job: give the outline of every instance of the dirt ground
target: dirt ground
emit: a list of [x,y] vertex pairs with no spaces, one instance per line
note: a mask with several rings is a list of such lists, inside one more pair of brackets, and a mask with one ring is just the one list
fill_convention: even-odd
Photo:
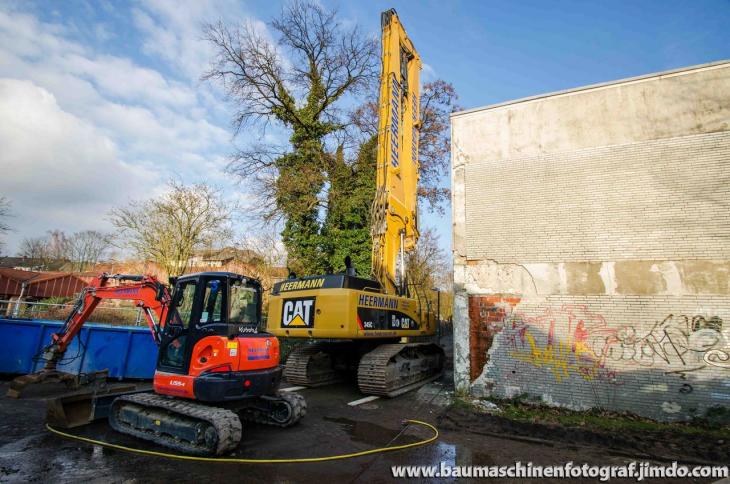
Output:
[[[309,414],[294,428],[282,429],[250,424],[244,426],[244,437],[234,456],[252,458],[279,458],[321,456],[362,450],[392,444],[405,443],[428,435],[427,431],[410,427],[401,434],[403,419],[418,419],[443,426],[439,440],[432,445],[390,453],[331,462],[302,464],[233,464],[188,462],[132,454],[64,439],[49,433],[44,426],[45,401],[39,397],[14,400],[4,397],[7,381],[0,385],[0,480],[6,482],[202,482],[244,481],[249,482],[335,482],[390,482],[392,465],[478,465],[509,465],[517,462],[547,465],[573,462],[577,465],[619,465],[634,460],[628,455],[621,455],[601,445],[577,445],[560,441],[534,440],[517,435],[484,434],[462,414],[449,415],[457,409],[450,406],[448,382],[438,382],[394,399],[380,399],[357,406],[347,404],[362,397],[353,383],[300,391],[308,400]],[[112,442],[143,448],[154,448],[112,431],[105,422],[97,422],[73,432]],[[489,482],[508,482],[495,479]]]

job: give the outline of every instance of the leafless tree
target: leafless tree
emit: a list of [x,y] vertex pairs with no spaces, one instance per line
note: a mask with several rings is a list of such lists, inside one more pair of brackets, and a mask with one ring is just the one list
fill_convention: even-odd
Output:
[[72,263],[75,271],[83,272],[99,262],[105,252],[111,246],[111,235],[92,230],[87,230],[75,233],[67,239],[68,253],[68,258]]
[[286,276],[286,260],[287,256],[286,251],[275,229],[270,229],[247,235],[237,244],[240,249],[249,251],[257,255],[248,262],[248,269],[252,276],[256,277],[261,281],[264,291],[268,292],[272,286],[278,279]]
[[55,229],[47,232],[46,238],[49,258],[55,260],[71,260],[71,250],[70,241],[63,230]]
[[[8,226],[7,220],[11,215],[11,204],[9,200],[4,196],[0,196],[0,237],[4,236],[8,232],[11,230],[9,224]],[[4,241],[0,238],[0,254],[4,247]]]
[[419,198],[427,202],[429,207],[443,213],[443,203],[450,198],[450,190],[441,186],[444,175],[449,171],[450,149],[450,113],[460,109],[457,104],[458,97],[453,85],[442,80],[438,80],[424,85],[421,94],[421,121],[419,143],[420,183],[418,191]]
[[55,229],[47,232],[45,236],[24,238],[21,243],[18,255],[35,261],[34,269],[47,270],[51,262],[70,262],[73,271],[83,271],[99,262],[105,250],[109,248],[112,235],[93,230],[79,231],[68,237],[63,230]]
[[46,237],[26,237],[21,241],[17,255],[33,261],[33,268],[42,270],[46,268],[48,264],[52,259],[48,238]]
[[428,299],[431,303],[431,308],[436,311],[437,295],[434,289],[438,289],[441,293],[440,298],[441,311],[442,318],[446,313],[445,308],[450,307],[452,271],[450,262],[446,253],[439,245],[438,237],[432,229],[427,229],[421,235],[415,250],[409,253],[406,264],[409,282],[414,290],[418,291],[419,295]]
[[190,260],[196,250],[208,246],[220,246],[231,237],[230,221],[236,208],[235,204],[225,201],[220,191],[206,184],[196,184],[188,186],[172,180],[168,185],[170,190],[159,198],[133,202],[126,207],[112,209],[109,219],[119,232],[119,240],[143,259],[153,261],[159,265],[171,276],[180,275],[189,270]]
[[[268,24],[277,37],[273,40],[263,28],[251,23],[231,27],[221,22],[207,25],[204,30],[205,37],[215,48],[216,56],[204,79],[220,81],[237,109],[233,123],[237,133],[246,125],[257,124],[264,129],[272,121],[287,129],[291,135],[289,142],[278,145],[257,143],[235,153],[231,159],[229,170],[245,179],[255,179],[261,182],[261,192],[268,203],[261,205],[288,215],[287,210],[273,204],[281,190],[292,185],[286,178],[302,176],[307,166],[288,171],[286,164],[295,159],[284,155],[293,151],[303,153],[309,167],[316,165],[326,142],[347,124],[347,118],[338,104],[348,96],[354,96],[367,91],[370,84],[377,79],[378,51],[376,40],[362,35],[357,27],[344,27],[338,22],[335,11],[327,10],[315,2],[295,0],[283,8],[280,16]],[[313,175],[311,183],[324,183]],[[325,167],[314,166],[320,173]]]

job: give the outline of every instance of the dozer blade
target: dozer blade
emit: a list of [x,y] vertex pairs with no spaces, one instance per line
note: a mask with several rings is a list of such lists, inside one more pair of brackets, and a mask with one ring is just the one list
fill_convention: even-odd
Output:
[[109,386],[102,390],[84,390],[65,394],[59,397],[48,400],[47,405],[46,420],[48,424],[63,428],[72,428],[88,424],[98,419],[108,418],[113,401],[119,396],[148,391],[150,386],[141,387],[131,384]]

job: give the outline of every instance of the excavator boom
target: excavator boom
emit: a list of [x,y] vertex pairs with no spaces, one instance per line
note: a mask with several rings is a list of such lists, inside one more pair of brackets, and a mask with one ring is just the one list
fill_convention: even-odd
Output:
[[418,145],[419,135],[419,84],[421,61],[395,11],[391,9],[382,13],[382,71],[380,81],[376,193],[372,209],[371,235],[373,240],[372,257],[372,267],[374,275],[387,294],[407,295],[407,289],[405,274],[405,253],[414,249],[419,236],[417,220],[417,187],[419,176]]
[[[61,330],[53,334],[51,343],[44,352],[46,370],[55,370],[57,363],[63,356],[68,346],[77,335],[97,306],[104,299],[127,300],[134,301],[135,305],[141,308],[156,344],[160,344],[160,334],[164,326],[171,303],[171,297],[166,286],[150,275],[115,275],[101,274],[93,280],[91,284],[83,289],[71,313],[67,318]],[[119,285],[108,285],[112,281],[117,281]]]

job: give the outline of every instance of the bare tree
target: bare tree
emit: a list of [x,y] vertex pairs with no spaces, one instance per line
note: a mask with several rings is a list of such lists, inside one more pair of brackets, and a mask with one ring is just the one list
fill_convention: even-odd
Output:
[[191,258],[196,250],[206,246],[221,245],[231,237],[230,223],[236,206],[224,200],[220,191],[202,183],[186,186],[178,182],[172,181],[168,183],[169,191],[159,198],[142,201],[131,202],[127,207],[113,209],[110,214],[110,220],[119,231],[120,240],[140,257],[157,263],[171,276],[180,275],[189,270]]
[[[0,196],[0,237],[3,237],[6,233],[10,231],[10,227],[7,222],[7,218],[11,217],[11,204],[9,200],[4,196]],[[0,254],[4,247],[4,241],[0,238]]]
[[83,272],[99,262],[105,252],[111,246],[111,235],[92,230],[87,230],[75,233],[67,239],[68,257],[71,261],[75,271]]
[[287,253],[280,239],[274,230],[265,230],[258,233],[247,235],[237,244],[240,249],[248,251],[256,255],[248,261],[248,270],[252,276],[256,277],[261,281],[264,291],[268,292],[276,281],[280,278],[286,276],[285,268]]
[[[205,25],[204,35],[217,51],[212,67],[202,78],[220,81],[238,108],[234,121],[235,128],[239,130],[248,122],[275,120],[292,128],[310,129],[313,122],[319,121],[325,135],[341,126],[334,104],[346,94],[356,94],[377,77],[377,46],[374,40],[363,36],[357,27],[343,28],[336,19],[336,11],[327,11],[315,2],[298,0],[287,4],[279,18],[270,21],[271,28],[280,35],[277,41],[272,40],[254,24],[230,27],[221,22]],[[252,161],[251,169],[256,170],[260,162]],[[240,159],[242,165],[248,165],[248,157]]]
[[[415,250],[409,253],[406,265],[408,274],[409,283],[413,289],[430,301],[433,310],[435,311],[437,302],[441,303],[441,310],[448,306],[450,300],[452,275],[451,265],[446,253],[439,245],[437,236],[432,229],[427,229],[421,235]],[[440,301],[436,301],[437,295],[434,289],[441,291]],[[442,311],[442,316],[446,313]]]
[[73,271],[83,271],[99,262],[104,252],[110,245],[112,235],[92,230],[77,232],[70,236],[66,235],[64,231],[57,229],[47,231],[46,236],[25,238],[21,243],[18,255],[34,261],[34,268],[42,270],[48,269],[51,262],[71,262]]
[[46,241],[47,239],[48,252],[49,258],[56,260],[71,260],[71,252],[70,241],[63,230],[55,229],[47,232]]
[[443,202],[449,200],[450,190],[441,186],[444,175],[448,172],[450,165],[450,113],[460,109],[457,103],[458,97],[453,85],[442,80],[438,80],[424,85],[421,94],[421,121],[419,143],[420,183],[418,191],[419,198],[427,202],[430,209],[443,213]]
[[33,268],[44,270],[52,259],[50,251],[49,242],[47,237],[26,237],[21,241],[17,255],[20,257],[25,257],[33,262]]
[[205,36],[217,52],[211,68],[203,78],[220,82],[237,109],[233,122],[237,134],[245,125],[257,124],[264,130],[272,121],[289,133],[289,142],[278,145],[258,143],[237,151],[231,158],[229,170],[243,179],[258,182],[261,199],[257,205],[264,220],[284,219],[282,238],[293,261],[303,270],[314,271],[319,265],[320,212],[326,205],[327,172],[329,155],[338,144],[337,135],[348,123],[343,107],[344,101],[363,92],[377,79],[377,45],[374,39],[362,35],[356,26],[345,27],[337,19],[335,11],[327,10],[314,1],[295,0],[284,7],[280,15],[268,24],[276,39],[270,38],[267,32],[253,24],[231,27],[221,22],[205,26]]

